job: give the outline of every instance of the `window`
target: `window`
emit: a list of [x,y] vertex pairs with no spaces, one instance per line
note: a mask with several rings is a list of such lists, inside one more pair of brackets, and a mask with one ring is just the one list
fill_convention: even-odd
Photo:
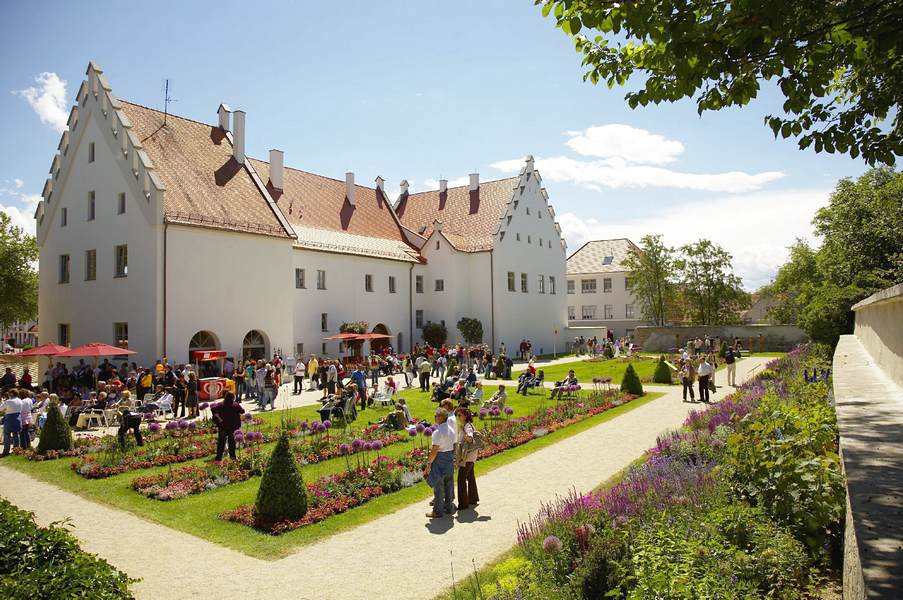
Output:
[[632,303],[630,304],[626,304],[625,307],[625,318],[630,319],[634,319],[634,314],[633,305]]
[[612,279],[610,278],[604,278],[603,281],[603,292],[606,293],[611,293],[612,291]]
[[607,304],[603,308],[603,319],[608,320],[613,319],[613,305]]
[[554,276],[549,276],[549,293],[553,295],[556,294],[556,280]]
[[526,273],[521,273],[521,292],[523,293],[527,293],[528,291],[528,277]]
[[396,280],[395,276],[389,276],[388,280],[389,292],[389,293],[393,294],[396,293]]
[[85,281],[92,281],[96,280],[96,249],[92,249],[85,252]]
[[118,195],[117,210],[117,214],[124,214],[126,211],[126,193],[119,193]]
[[322,333],[323,332],[327,332],[328,330],[328,313],[321,313],[321,324],[320,324]]
[[120,245],[115,247],[115,277],[127,277],[128,262],[127,245]]
[[317,289],[322,290],[326,289],[326,270],[317,270]]
[[520,233],[516,233],[516,241],[521,241]]
[[61,323],[58,326],[58,342],[60,345],[67,346],[71,343],[70,335],[70,325]]
[[543,244],[542,239],[543,238],[539,238],[538,243],[540,246],[541,248]]
[[538,277],[538,293],[543,294],[545,293],[545,276],[541,274]]
[[67,212],[68,212],[66,207],[61,207],[60,220],[60,226],[63,227],[67,226]]
[[127,348],[129,336],[128,335],[128,322],[114,322],[114,343],[118,346]]
[[630,279],[629,277],[625,277],[624,281],[625,283],[625,287],[624,289],[628,291],[630,290]]
[[296,343],[296,355],[297,357],[301,357],[304,353],[304,344],[302,343]]
[[301,268],[295,268],[295,285],[296,289],[306,289],[305,273],[305,269]]
[[527,244],[532,243],[532,239],[530,235],[528,235],[527,238]]
[[567,283],[567,294],[574,294],[575,292],[575,281],[573,280],[568,280]]
[[417,329],[422,329],[424,322],[424,310],[415,310],[415,325]]
[[67,253],[59,256],[59,283],[69,283],[70,277],[70,257]]
[[90,142],[88,148],[88,162],[92,164],[95,160],[95,142]]
[[373,282],[372,275],[370,274],[365,274],[365,291],[368,292],[373,292]]
[[440,292],[444,291],[444,280],[442,279],[436,279],[435,282],[435,290],[436,292]]
[[567,307],[568,313],[568,320],[575,320],[576,318],[576,307],[574,306],[569,306]]
[[515,272],[507,272],[507,279],[508,291],[514,292],[516,291]]
[[584,294],[596,294],[596,285],[597,281],[594,279],[582,279],[581,282],[581,292]]
[[581,318],[584,320],[592,320],[596,318],[596,305],[582,305],[581,308]]
[[548,246],[546,247],[551,248],[552,248],[552,241],[550,240],[548,240]]
[[436,242],[436,250],[439,250],[440,248],[440,242],[438,239]]
[[530,208],[528,207],[526,207],[526,215],[530,215]]
[[423,293],[424,285],[424,280],[422,275],[415,275],[415,293]]
[[326,342],[322,342],[321,345],[321,355],[325,356],[327,353],[327,346]]
[[96,211],[95,192],[90,190],[88,201],[88,209],[87,220],[92,221],[95,219]]
[[613,261],[613,256],[605,256],[603,260],[603,265],[611,265]]

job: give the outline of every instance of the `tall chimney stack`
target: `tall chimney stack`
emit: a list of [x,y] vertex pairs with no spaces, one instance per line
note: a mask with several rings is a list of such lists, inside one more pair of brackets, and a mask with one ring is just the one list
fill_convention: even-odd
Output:
[[236,161],[240,164],[244,164],[245,160],[245,121],[246,113],[240,109],[233,112],[233,155]]
[[377,176],[375,180],[376,184],[376,188],[382,192],[384,192],[384,185],[385,181],[381,176]]
[[346,172],[345,180],[346,184],[346,197],[348,201],[351,206],[355,206],[355,195],[354,172]]
[[400,193],[403,195],[408,193],[409,189],[409,184],[406,179],[400,182]]
[[218,108],[219,126],[221,128],[225,131],[230,131],[230,116],[231,110],[229,106],[223,103],[221,103]]
[[270,173],[270,178],[273,188],[280,190],[284,190],[284,152],[277,149],[271,149],[269,153]]
[[473,192],[479,189],[479,173],[473,173],[469,175],[469,191]]
[[448,182],[446,179],[440,179],[439,182],[439,189],[440,193],[445,193],[447,192],[447,188]]

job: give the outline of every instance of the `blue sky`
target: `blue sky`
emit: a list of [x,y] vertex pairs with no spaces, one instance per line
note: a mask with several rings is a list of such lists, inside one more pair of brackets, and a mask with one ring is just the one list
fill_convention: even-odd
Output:
[[213,124],[220,101],[247,112],[248,153],[264,159],[270,147],[284,149],[286,165],[337,177],[354,170],[358,181],[370,182],[380,174],[392,191],[404,177],[417,189],[428,189],[441,177],[454,181],[476,170],[484,180],[511,175],[526,154],[534,154],[572,252],[587,239],[662,233],[672,245],[707,237],[729,248],[749,289],[766,282],[786,255],[785,248],[795,237],[811,235],[811,213],[824,204],[837,179],[862,173],[866,165],[847,158],[799,151],[792,140],[776,140],[762,122],[763,115],[780,110],[781,98],[769,86],[751,106],[698,116],[691,101],[630,111],[623,99],[624,89],[585,84],[573,45],[530,1],[496,0],[441,2],[193,2],[3,2],[0,24],[0,131],[0,207],[26,226],[59,140],[59,133],[90,59],[100,64],[118,97],[161,109],[164,78],[171,79],[172,112]]

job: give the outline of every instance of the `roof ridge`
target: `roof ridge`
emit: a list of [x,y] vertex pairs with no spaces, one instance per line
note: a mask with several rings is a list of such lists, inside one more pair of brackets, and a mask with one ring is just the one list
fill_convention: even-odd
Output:
[[[508,180],[513,180],[518,179],[521,177],[519,175],[517,176],[508,177],[484,181],[479,182],[481,186],[485,184],[496,183]],[[441,190],[435,189],[431,190],[427,190],[413,193],[409,193],[408,198],[424,194],[439,192]],[[463,184],[465,185],[456,186],[447,188],[447,191],[463,188],[469,187],[469,184]]]
[[[326,179],[340,183],[345,184],[345,180],[332,177],[294,167],[284,166],[282,167],[287,170],[290,170],[321,178]],[[377,189],[374,187],[370,187],[356,183],[355,182],[355,187],[358,187],[372,191]],[[270,165],[269,161],[253,157],[248,157],[251,159],[265,164],[269,166]]]
[[[214,127],[218,128],[219,124],[212,124],[203,122],[198,120],[167,112],[166,116],[210,127]],[[121,99],[122,98],[116,97],[120,102],[128,104],[163,115],[164,111],[144,105],[139,103]]]

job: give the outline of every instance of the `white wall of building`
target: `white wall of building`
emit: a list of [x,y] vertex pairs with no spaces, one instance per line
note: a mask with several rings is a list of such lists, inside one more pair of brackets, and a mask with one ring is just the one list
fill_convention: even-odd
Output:
[[245,334],[253,330],[261,331],[268,343],[266,351],[269,356],[279,348],[288,353],[292,346],[293,332],[291,284],[293,275],[292,260],[292,239],[187,226],[169,225],[167,235],[166,295],[167,299],[166,356],[173,362],[187,362],[190,339],[200,330],[213,332],[221,349],[240,357]]
[[[88,105],[82,105],[76,130],[70,134],[58,176],[51,175],[53,188],[49,202],[43,202],[43,218],[38,222],[39,264],[39,314],[41,343],[58,342],[59,323],[70,324],[71,345],[75,346],[94,341],[115,344],[114,322],[128,323],[129,348],[139,353],[135,360],[152,360],[160,354],[158,331],[158,257],[162,208],[144,195],[111,133],[109,125],[95,105],[97,101],[90,95]],[[128,269],[126,277],[115,277],[115,247],[121,244],[128,245]],[[86,281],[86,250],[96,249],[96,280]],[[70,255],[70,283],[59,283],[59,261],[62,254]],[[95,201],[94,220],[88,220],[89,199],[93,190]],[[126,193],[126,211],[118,215],[118,195]],[[66,209],[66,226],[61,226],[62,208]],[[93,142],[94,160],[89,163],[89,148]]]
[[[288,294],[292,301],[294,331],[291,344],[284,346],[284,351],[295,353],[298,343],[303,343],[304,354],[324,354],[322,344],[326,344],[326,356],[340,357],[339,342],[323,340],[326,336],[337,334],[342,322],[367,321],[371,330],[381,323],[388,329],[391,344],[398,350],[398,333],[402,334],[402,351],[409,350],[410,331],[409,322],[409,295],[410,263],[355,255],[324,252],[295,248],[292,254],[292,268],[286,271],[284,276],[287,286],[283,293]],[[305,271],[305,287],[299,290],[295,285],[295,268]],[[326,271],[326,290],[317,289],[317,270]],[[372,293],[365,290],[365,277],[372,274]],[[395,293],[389,291],[389,276],[395,277]],[[327,326],[325,332],[321,327],[322,313],[327,314]],[[363,352],[369,351],[369,345],[364,343]]]
[[[574,319],[568,319],[569,323],[575,326],[604,325],[610,329],[617,338],[623,336],[637,327],[646,323],[641,317],[641,308],[627,287],[627,272],[610,272],[600,273],[570,275],[566,278],[573,283],[574,293],[567,294],[567,305],[569,311],[573,310]],[[584,291],[584,281],[595,281],[595,292]],[[595,318],[585,319],[583,317],[591,314],[594,309]],[[610,307],[610,318],[606,318],[606,306]],[[610,280],[610,291],[606,291],[606,280]],[[584,307],[596,307],[588,311],[584,315]],[[628,306],[632,307],[632,317]]]

